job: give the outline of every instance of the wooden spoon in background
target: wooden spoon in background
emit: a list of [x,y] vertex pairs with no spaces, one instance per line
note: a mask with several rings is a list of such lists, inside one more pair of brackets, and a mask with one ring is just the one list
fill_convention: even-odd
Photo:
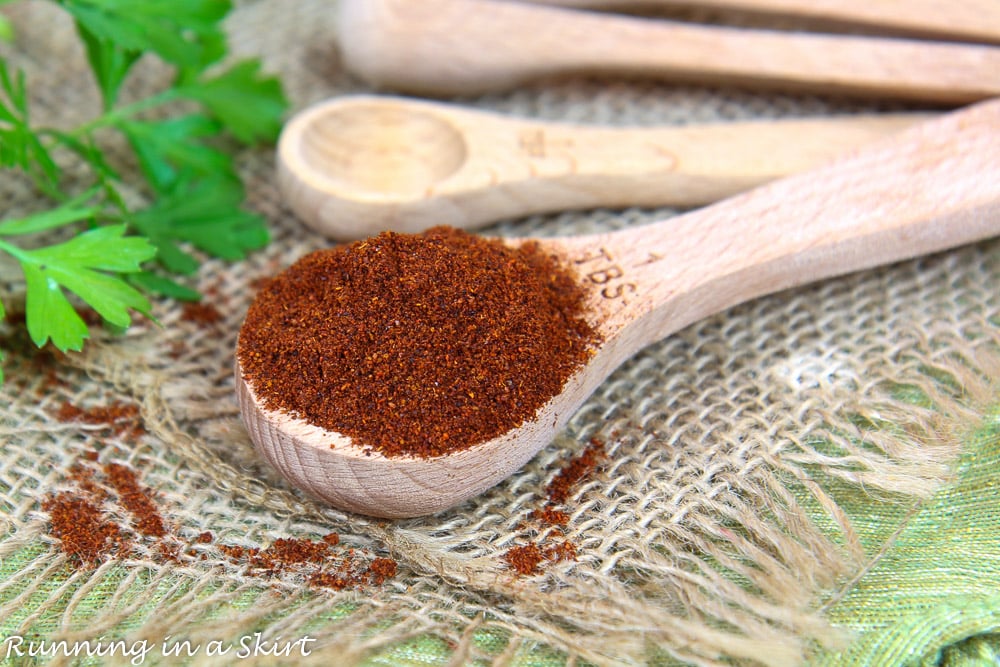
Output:
[[340,0],[339,42],[346,67],[374,86],[422,94],[472,94],[512,88],[539,78],[565,74],[593,73],[652,77],[669,81],[708,84],[735,84],[760,88],[905,99],[947,104],[962,104],[1000,95],[1000,47],[856,36],[758,30],[693,24],[495,0]]
[[450,105],[392,97],[349,96],[332,99],[300,112],[285,125],[278,147],[278,181],[285,198],[300,219],[324,235],[338,239],[364,238],[384,230],[415,232],[440,224],[469,229],[498,220],[551,211],[597,207],[662,206],[690,207],[710,203],[774,179],[816,166],[841,153],[928,118],[927,114],[911,114],[709,124],[672,127],[613,128],[526,120]]
[[1000,44],[1000,3],[994,0],[845,0],[517,0],[523,2],[574,8],[616,11],[690,8],[709,9],[763,16],[802,19],[837,28],[853,28],[860,27],[885,33],[940,39]]
[[[480,493],[512,474],[547,444],[597,386],[623,361],[646,345],[696,321],[750,299],[814,281],[953,247],[1000,234],[1000,99],[962,110],[879,141],[824,167],[777,181],[700,210],[659,223],[606,234],[540,240],[541,244],[577,272],[588,293],[588,313],[604,339],[589,362],[568,379],[561,392],[541,407],[532,420],[494,439],[451,454],[432,458],[386,458],[339,434],[321,429],[289,414],[265,409],[236,364],[236,385],[243,418],[258,451],[294,485],[341,509],[383,517],[406,517],[438,512]],[[376,416],[391,421],[391,413]]]

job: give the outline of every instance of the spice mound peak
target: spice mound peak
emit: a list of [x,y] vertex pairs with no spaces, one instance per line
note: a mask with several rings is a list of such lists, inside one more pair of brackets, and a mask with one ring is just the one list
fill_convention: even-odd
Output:
[[462,450],[497,437],[530,420],[542,406],[561,391],[568,378],[587,361],[599,340],[585,316],[585,292],[571,272],[532,241],[515,247],[446,227],[436,227],[419,234],[385,233],[353,244],[312,252],[267,283],[251,305],[240,333],[237,356],[244,377],[265,409],[283,412],[349,438],[356,444],[389,457],[433,457]]

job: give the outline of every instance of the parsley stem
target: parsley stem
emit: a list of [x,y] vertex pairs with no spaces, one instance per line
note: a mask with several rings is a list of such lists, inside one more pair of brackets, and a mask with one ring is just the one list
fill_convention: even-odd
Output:
[[15,245],[4,240],[0,239],[0,251],[5,252],[15,258],[18,262],[22,262],[26,260],[27,256],[22,249]]
[[180,98],[175,89],[168,89],[133,103],[118,107],[82,124],[68,134],[75,138],[79,138],[101,128],[113,126],[142,112]]

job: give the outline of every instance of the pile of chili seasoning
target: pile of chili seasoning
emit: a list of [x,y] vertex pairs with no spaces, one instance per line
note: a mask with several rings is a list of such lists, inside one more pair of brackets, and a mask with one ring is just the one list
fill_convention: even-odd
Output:
[[573,275],[533,242],[513,247],[444,226],[413,235],[386,232],[370,239],[309,254],[267,283],[251,305],[240,333],[237,355],[244,377],[266,409],[285,412],[323,428],[346,435],[357,444],[388,456],[432,457],[464,449],[499,436],[531,419],[542,405],[561,391],[567,379],[588,359],[597,341],[597,333],[584,317],[585,292]]

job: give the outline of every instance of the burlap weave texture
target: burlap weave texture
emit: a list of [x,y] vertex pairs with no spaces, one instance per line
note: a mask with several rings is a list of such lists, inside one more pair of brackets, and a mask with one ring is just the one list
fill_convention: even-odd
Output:
[[[238,417],[231,374],[234,339],[258,281],[327,242],[298,223],[275,190],[272,150],[262,147],[239,156],[252,207],[269,218],[273,244],[237,265],[207,260],[198,275],[199,287],[223,317],[214,323],[187,321],[175,303],[157,303],[158,326],[142,322],[123,335],[100,333],[84,352],[56,361],[53,379],[8,324],[0,332],[11,355],[0,397],[0,560],[0,638],[16,635],[75,640],[102,637],[145,638],[159,647],[167,636],[201,646],[258,632],[269,638],[316,637],[311,655],[295,664],[603,664],[798,664],[808,659],[861,660],[880,653],[851,634],[889,627],[858,591],[879,593],[882,604],[892,606],[892,569],[913,561],[899,547],[921,551],[947,516],[922,514],[957,477],[968,482],[980,512],[999,487],[986,462],[1000,459],[995,416],[1000,310],[1000,244],[990,242],[757,300],[694,325],[635,356],[604,383],[555,441],[514,477],[478,498],[437,516],[396,522],[375,521],[325,508],[293,491],[258,458]],[[139,471],[176,535],[188,541],[208,530],[221,542],[259,548],[283,537],[315,537],[337,531],[343,545],[398,560],[400,572],[382,585],[338,592],[307,587],[298,574],[267,580],[228,561],[213,544],[173,563],[141,543],[130,556],[90,569],[74,569],[49,533],[40,499],[68,485],[67,470],[97,446],[102,461],[124,461]],[[890,105],[649,83],[575,79],[541,83],[511,93],[458,101],[511,114],[617,125],[709,121],[888,109]],[[281,75],[295,110],[330,96],[367,90],[343,71],[337,59],[332,2],[257,0],[240,4],[229,22],[235,56],[262,56],[265,68]],[[8,8],[19,38],[2,52],[27,71],[38,115],[53,124],[70,123],[92,111],[96,99],[71,28],[51,5],[20,1]],[[968,523],[969,547],[955,541],[949,558],[966,558],[969,571],[944,583],[961,598],[971,631],[951,639],[979,642],[952,655],[993,654],[1000,561],[995,513]],[[604,443],[607,460],[564,504],[570,519],[563,538],[531,518],[561,465],[594,440]],[[483,233],[555,235],[641,225],[676,212],[632,210],[557,214],[499,223]],[[139,403],[145,434],[109,434],[101,426],[62,422],[54,417],[63,402],[92,407],[118,400]],[[540,575],[516,576],[502,557],[513,546],[564,539],[576,546],[577,560],[548,564]],[[25,183],[9,178],[0,185],[5,210],[12,214],[42,205]],[[0,297],[14,304],[23,292],[12,267],[0,264]],[[165,74],[155,63],[144,63],[133,91],[160,84]],[[928,594],[898,618],[938,603],[960,604]],[[227,664],[200,652],[188,664]],[[145,664],[176,664],[153,651]]]

